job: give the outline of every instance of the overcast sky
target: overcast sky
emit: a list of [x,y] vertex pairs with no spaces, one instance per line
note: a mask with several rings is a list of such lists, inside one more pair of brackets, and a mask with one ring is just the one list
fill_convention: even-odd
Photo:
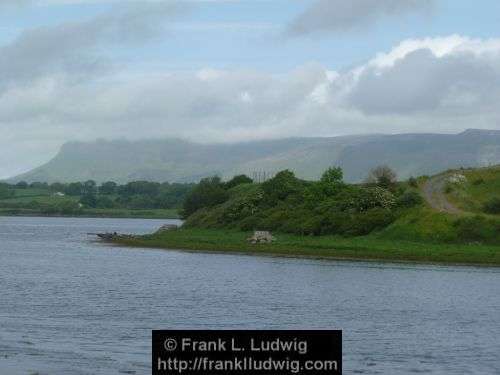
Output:
[[203,142],[221,142],[295,136],[329,136],[366,133],[437,132],[459,132],[467,128],[500,129],[500,2],[496,0],[158,0],[127,1],[106,0],[0,0],[0,179],[23,172],[51,159],[65,141],[125,138],[130,139],[180,137]]

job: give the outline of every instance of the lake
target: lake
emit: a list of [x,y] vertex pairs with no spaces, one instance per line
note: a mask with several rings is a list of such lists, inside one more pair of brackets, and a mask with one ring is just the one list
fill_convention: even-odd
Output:
[[0,217],[0,374],[151,374],[151,329],[188,328],[223,329],[342,329],[344,333],[344,374],[397,374],[418,373],[441,374],[500,374],[500,269],[494,268],[366,263],[199,253],[125,248],[99,243],[86,233],[108,231],[147,233],[172,220],[97,219],[71,218],[16,218]]

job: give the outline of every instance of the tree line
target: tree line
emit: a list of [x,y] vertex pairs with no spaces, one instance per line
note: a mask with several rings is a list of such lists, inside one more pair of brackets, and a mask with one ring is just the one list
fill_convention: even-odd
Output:
[[[187,195],[195,185],[191,183],[161,183],[145,181],[135,181],[120,185],[112,181],[99,184],[92,180],[83,182],[61,183],[56,182],[51,184],[40,182],[28,183],[24,181],[14,184],[0,183],[0,199],[16,198],[16,190],[33,190],[33,196],[40,195],[60,195],[74,198],[83,208],[117,208],[140,209],[172,209],[181,207]],[[35,205],[40,202],[28,202],[25,206]],[[37,208],[35,207],[22,207],[26,208]],[[26,196],[30,194],[19,194]]]

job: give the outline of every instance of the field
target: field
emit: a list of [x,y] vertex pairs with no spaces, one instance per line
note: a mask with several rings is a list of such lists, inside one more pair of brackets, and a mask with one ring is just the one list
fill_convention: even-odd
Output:
[[175,219],[179,217],[177,209],[137,209],[115,208],[86,208],[66,214],[59,212],[51,212],[41,207],[57,207],[69,202],[75,204],[79,202],[81,196],[59,196],[52,193],[48,189],[30,188],[25,189],[14,189],[14,196],[0,200],[0,216],[70,216],[93,217],[135,218],[168,219]]

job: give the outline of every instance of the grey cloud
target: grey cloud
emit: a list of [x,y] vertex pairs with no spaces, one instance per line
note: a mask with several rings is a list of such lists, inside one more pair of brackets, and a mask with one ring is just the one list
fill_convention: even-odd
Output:
[[97,48],[111,44],[116,45],[123,43],[138,43],[158,34],[168,22],[185,10],[185,6],[178,2],[145,2],[143,3],[127,3],[121,6],[116,6],[110,13],[88,20],[38,28],[25,31],[9,45],[0,48],[0,70],[3,74],[0,78],[0,91],[10,85],[15,84],[29,83],[33,80],[49,75],[64,73],[71,75],[76,78],[102,70],[106,67],[105,58],[101,55],[94,53]]
[[387,16],[395,16],[411,12],[426,10],[430,8],[436,0],[315,0],[315,2],[294,20],[288,27],[288,32],[292,35],[300,35],[323,31],[337,32],[348,31],[362,28],[377,21],[380,17]]
[[440,108],[455,106],[462,110],[466,108],[476,110],[478,105],[485,106],[499,99],[500,65],[495,58],[477,56],[469,52],[449,55],[438,58],[430,50],[420,49],[408,54],[404,58],[399,60],[391,67],[381,70],[374,67],[365,70],[362,74],[350,95],[349,100],[350,104],[368,114],[409,114],[419,111],[434,111]]

